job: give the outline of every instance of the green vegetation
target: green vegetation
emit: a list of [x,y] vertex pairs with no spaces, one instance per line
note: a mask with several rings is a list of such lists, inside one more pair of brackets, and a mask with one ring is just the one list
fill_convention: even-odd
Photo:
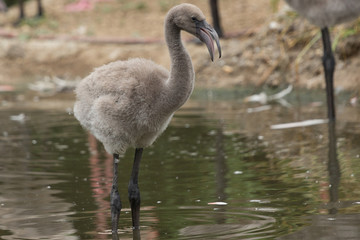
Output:
[[279,3],[281,1],[277,0],[270,0],[271,4],[271,5],[273,12],[277,12],[278,11]]

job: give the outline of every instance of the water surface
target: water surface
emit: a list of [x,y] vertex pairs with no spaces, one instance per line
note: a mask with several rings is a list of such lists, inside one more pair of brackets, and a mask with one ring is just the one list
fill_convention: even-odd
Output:
[[[322,103],[323,94],[309,93],[304,99],[295,93],[289,96],[290,107],[273,104],[260,109],[258,104],[247,104],[241,101],[242,96],[226,98],[207,93],[206,97],[193,98],[175,116],[169,127],[153,146],[144,151],[139,177],[142,200],[141,220],[141,239],[360,239],[360,147],[360,108],[346,103],[347,96],[338,97],[336,135],[332,135],[328,124],[272,131],[271,125],[281,123],[324,118],[327,111]],[[70,112],[71,102],[51,104],[54,99],[41,98],[29,107],[23,104],[3,105],[0,109],[1,126],[0,131],[0,239],[111,239],[109,197],[112,178],[112,157],[104,152],[102,145],[81,128]],[[119,234],[121,239],[132,239],[131,220],[127,198],[127,187],[134,150],[130,149],[120,162],[119,183],[124,208],[120,218]]]

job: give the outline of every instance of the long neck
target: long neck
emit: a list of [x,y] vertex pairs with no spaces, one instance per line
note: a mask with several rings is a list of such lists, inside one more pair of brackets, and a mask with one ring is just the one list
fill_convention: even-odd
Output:
[[165,23],[165,32],[166,42],[170,53],[171,63],[170,76],[166,83],[167,87],[166,101],[168,104],[169,110],[174,111],[183,105],[190,96],[194,86],[194,72],[190,56],[187,52],[181,41],[180,29],[173,23],[172,19],[168,17]]

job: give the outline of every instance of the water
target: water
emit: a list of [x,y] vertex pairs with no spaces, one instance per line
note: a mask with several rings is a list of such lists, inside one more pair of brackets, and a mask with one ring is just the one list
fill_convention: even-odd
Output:
[[[140,223],[142,239],[353,239],[360,238],[360,139],[360,108],[347,105],[344,99],[338,96],[336,136],[329,132],[328,124],[281,130],[271,130],[270,126],[274,124],[321,118],[326,116],[325,106],[313,103],[323,99],[323,94],[311,93],[300,99],[296,98],[295,93],[288,99],[293,106],[289,108],[276,104],[258,109],[259,104],[246,104],[240,101],[242,96],[228,99],[211,94],[212,98],[194,98],[174,116],[170,126],[152,147],[145,149],[139,177],[142,200]],[[36,98],[35,102],[18,103],[0,108],[0,217],[0,239],[111,239],[109,197],[112,178],[112,158],[104,152],[101,144],[83,130],[69,112],[72,102],[59,99]],[[132,239],[131,216],[127,199],[127,187],[134,151],[130,149],[120,162],[119,185],[124,207],[120,217],[119,239]],[[211,204],[217,202],[224,204]]]

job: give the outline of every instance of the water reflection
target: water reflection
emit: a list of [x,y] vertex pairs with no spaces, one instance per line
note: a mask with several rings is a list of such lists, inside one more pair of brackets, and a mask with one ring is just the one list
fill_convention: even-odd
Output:
[[329,183],[329,197],[330,195],[329,204],[329,214],[334,214],[338,213],[337,204],[339,200],[339,189],[341,172],[337,154],[337,149],[336,126],[336,122],[335,120],[328,122],[328,141],[329,145],[328,156],[329,160],[328,161]]
[[339,198],[339,190],[341,174],[340,166],[338,158],[337,149],[336,124],[336,120],[328,122],[328,177],[329,181],[328,188],[328,194],[324,193],[322,198],[323,200],[327,199],[329,203],[326,203],[327,215],[325,212],[321,215],[316,215],[309,217],[309,226],[305,227],[299,231],[283,237],[277,239],[315,239],[319,238],[328,240],[343,239],[360,239],[360,214],[339,214],[338,212],[340,207],[344,207],[351,204],[342,204]]
[[[346,106],[337,108],[343,113],[335,135],[335,125],[323,125],[291,130],[270,130],[271,124],[317,118],[325,114],[320,108],[300,107],[296,109],[283,108],[275,105],[269,110],[248,113],[249,106],[243,105],[236,101],[191,101],[176,114],[170,126],[152,147],[146,149],[140,171],[140,187],[142,192],[141,231],[132,232],[130,208],[127,199],[127,188],[133,156],[131,151],[124,156],[119,165],[119,188],[124,206],[121,216],[119,232],[120,239],[308,239],[337,237],[358,239],[360,205],[359,172],[360,112]],[[55,111],[0,109],[1,124],[0,129],[0,239],[111,239],[110,224],[109,192],[112,179],[112,158],[105,153],[101,144],[83,130],[75,119],[62,109]],[[10,120],[10,116],[18,116],[23,112],[26,119],[22,122]],[[207,205],[215,201],[226,202],[226,206]]]
[[[216,153],[215,151],[214,158],[215,162],[214,167],[216,187],[216,193],[215,200],[221,202],[226,202],[227,198],[225,190],[227,189],[227,183],[226,174],[228,173],[226,164],[224,144],[223,121],[219,121],[218,130],[217,128],[215,139],[215,147]],[[222,224],[226,223],[226,215],[221,213],[225,212],[227,208],[218,205],[219,214],[215,214],[216,224]]]
[[[113,178],[113,157],[104,151],[101,143],[97,141],[93,135],[88,134],[89,157],[90,177],[91,187],[93,196],[98,209],[95,214],[96,230],[99,239],[108,239],[112,229],[109,229],[109,212],[110,206],[109,199],[112,182],[108,180]],[[140,240],[142,234],[145,239],[156,239],[158,235],[156,230],[145,229],[141,235],[141,230],[135,229],[132,232],[132,239],[136,240]],[[119,231],[121,239],[130,239],[130,235],[124,237],[124,233],[130,232],[129,226],[126,230],[123,226]],[[132,211],[126,207],[120,217]],[[142,207],[141,210],[146,211],[153,208],[151,207]],[[124,202],[127,200],[127,195],[122,197]],[[121,225],[125,225],[122,222],[120,221]]]
[[181,239],[221,239],[261,239],[261,235],[270,234],[267,236],[271,237],[274,232],[268,228],[275,223],[275,219],[274,218],[258,215],[245,214],[242,216],[238,216],[239,220],[237,224],[225,223],[212,224],[206,225],[206,224],[190,226],[184,228],[180,230]]
[[42,156],[35,154],[32,150],[42,144],[47,145],[34,137],[31,128],[31,121],[15,122],[11,120],[10,116],[15,115],[11,112],[8,114],[0,112],[1,125],[0,150],[1,171],[0,178],[1,191],[0,200],[1,205],[0,210],[0,235],[1,239],[66,239],[68,240],[77,239],[73,234],[76,232],[69,216],[72,212],[70,203],[65,202],[56,196],[60,192],[52,187],[61,182],[60,178],[66,175],[66,173],[47,171],[50,168],[56,168],[56,164],[53,158],[44,159]]
[[[106,199],[110,195],[111,185],[107,180],[112,178],[112,157],[108,154],[104,154],[102,162],[100,154],[101,151],[97,150],[101,147],[98,142],[93,135],[89,134],[88,136],[89,150],[90,154],[89,158],[90,176],[91,187],[93,196],[96,204],[98,208],[95,215],[97,225],[96,226],[96,231],[99,233],[105,232],[103,231],[108,228],[108,217],[109,203]],[[107,236],[104,234],[99,234],[99,239],[107,239]]]

